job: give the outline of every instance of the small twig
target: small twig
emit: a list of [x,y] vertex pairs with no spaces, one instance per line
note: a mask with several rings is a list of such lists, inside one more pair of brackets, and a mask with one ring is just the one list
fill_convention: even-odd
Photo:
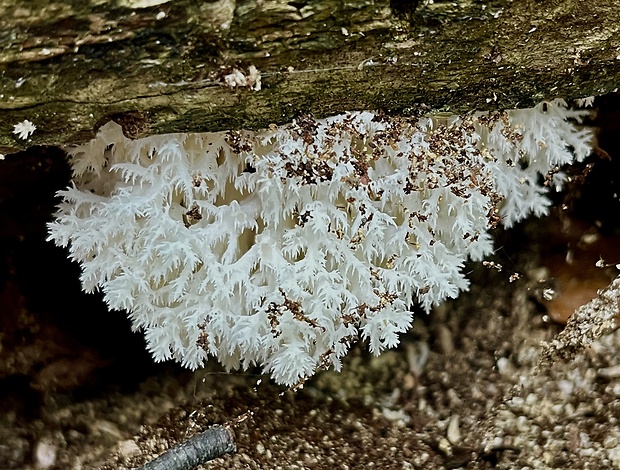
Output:
[[236,448],[235,437],[231,428],[219,426],[214,426],[205,431],[193,436],[189,439],[173,447],[152,461],[139,468],[138,470],[191,470],[203,463],[228,453],[235,452]]

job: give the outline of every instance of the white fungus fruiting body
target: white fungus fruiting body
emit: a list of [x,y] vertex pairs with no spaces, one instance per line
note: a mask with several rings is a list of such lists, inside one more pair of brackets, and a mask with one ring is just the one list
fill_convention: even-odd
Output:
[[36,131],[37,127],[33,123],[26,119],[26,120],[14,125],[13,133],[20,139],[25,140],[27,139]]
[[290,125],[259,132],[229,132],[161,135],[138,140],[126,139],[117,123],[107,123],[92,142],[71,151],[75,185],[60,193],[64,201],[49,231],[56,244],[69,247],[72,258],[83,266],[82,281],[85,291],[102,289],[109,307],[128,311],[135,329],[143,330],[155,360],[175,359],[192,368],[201,367],[211,354],[228,368],[262,366],[278,383],[293,385],[330,364],[337,369],[351,344],[362,338],[373,353],[395,346],[412,321],[411,304],[415,301],[427,309],[469,287],[461,268],[467,259],[480,260],[493,250],[489,231],[500,218],[507,227],[531,213],[544,214],[549,204],[542,176],[555,186],[563,181],[557,167],[588,155],[590,134],[566,120],[582,116],[559,100],[530,109],[467,117],[405,119],[364,112],[349,113],[322,120],[303,118]]

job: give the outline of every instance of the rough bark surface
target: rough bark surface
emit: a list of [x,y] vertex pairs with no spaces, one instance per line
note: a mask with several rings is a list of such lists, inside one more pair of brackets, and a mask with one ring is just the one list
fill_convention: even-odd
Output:
[[[48,0],[18,1],[0,0],[0,108],[4,117],[0,125],[0,153],[7,154],[35,144],[53,145],[82,142],[92,136],[98,125],[112,118],[123,122],[127,135],[140,136],[157,133],[263,127],[288,121],[305,112],[320,117],[348,110],[381,109],[389,113],[412,114],[433,110],[463,111],[477,109],[525,107],[552,96],[571,98],[603,94],[615,88],[620,76],[620,4],[614,0],[584,2],[577,0],[506,0],[421,3],[415,11],[395,12],[388,0],[222,0],[209,2],[145,0]],[[224,76],[236,69],[246,73],[252,64],[261,72],[262,90],[225,86]],[[19,140],[13,133],[14,125],[27,119],[38,127],[29,140]]]

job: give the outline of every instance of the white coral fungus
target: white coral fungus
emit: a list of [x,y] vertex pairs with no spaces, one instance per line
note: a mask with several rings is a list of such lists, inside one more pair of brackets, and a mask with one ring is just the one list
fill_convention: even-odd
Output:
[[465,117],[403,119],[362,111],[319,120],[303,118],[289,125],[260,132],[228,132],[160,135],[138,140],[126,139],[117,123],[107,123],[92,142],[72,150],[74,186],[60,193],[64,200],[49,231],[56,244],[69,247],[72,258],[83,265],[82,282],[86,292],[102,288],[110,308],[128,310],[135,329],[143,330],[155,360],[175,359],[192,368],[201,367],[211,354],[228,368],[262,366],[279,384],[294,385],[324,367],[340,368],[340,360],[358,338],[367,342],[373,354],[394,346],[412,323],[411,303],[416,300],[425,310],[469,287],[462,268],[467,259],[480,260],[493,250],[489,231],[500,219],[507,227],[531,213],[544,214],[549,204],[543,179],[555,188],[563,179],[557,167],[588,155],[590,134],[566,120],[583,116],[558,100],[530,109]]
[[14,125],[13,134],[17,135],[17,138],[24,140],[28,139],[34,132],[37,128],[33,123],[26,119],[26,120]]
[[261,83],[261,74],[255,66],[251,65],[248,70],[247,74],[244,74],[240,69],[235,69],[224,77],[224,82],[229,88],[233,89],[237,87],[246,87],[254,91],[260,91],[262,86]]

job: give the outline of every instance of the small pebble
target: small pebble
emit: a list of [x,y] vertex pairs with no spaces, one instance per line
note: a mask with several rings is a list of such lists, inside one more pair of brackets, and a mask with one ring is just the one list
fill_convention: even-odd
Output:
[[130,458],[140,454],[141,453],[140,449],[136,443],[136,442],[131,439],[126,439],[128,440],[121,441],[118,446],[118,452],[120,457],[125,458]]
[[458,415],[452,415],[450,419],[447,430],[447,438],[450,443],[454,445],[458,445],[461,440],[461,435],[459,425],[459,419]]
[[34,463],[37,468],[41,469],[45,469],[50,468],[55,465],[57,453],[57,449],[55,445],[47,439],[43,438],[36,443],[34,453]]

